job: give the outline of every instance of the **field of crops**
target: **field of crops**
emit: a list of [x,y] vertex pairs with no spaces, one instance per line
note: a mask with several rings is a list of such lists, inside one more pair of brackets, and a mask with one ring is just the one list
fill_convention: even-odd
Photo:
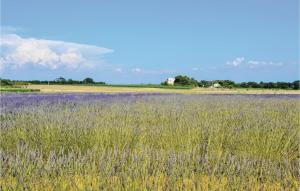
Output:
[[1,94],[0,161],[0,190],[273,190],[297,190],[299,184],[299,132],[300,128],[299,115],[299,95],[185,95],[163,94],[101,94],[97,93],[57,94],[11,94]]

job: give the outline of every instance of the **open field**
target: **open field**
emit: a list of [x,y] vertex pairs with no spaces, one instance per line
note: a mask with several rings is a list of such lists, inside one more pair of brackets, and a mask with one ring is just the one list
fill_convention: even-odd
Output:
[[271,190],[296,190],[300,187],[299,176],[299,132],[300,128],[299,115],[299,97],[295,95],[180,95],[154,94],[89,94],[85,93],[75,94],[5,94],[1,94],[0,161],[0,190]]
[[48,93],[59,93],[82,92],[89,92],[112,93],[166,93],[189,94],[300,94],[300,90],[284,90],[262,89],[238,89],[206,88],[180,89],[171,89],[155,88],[123,87],[119,87],[97,86],[91,86],[69,85],[29,85],[28,88],[33,89],[40,89],[41,92]]

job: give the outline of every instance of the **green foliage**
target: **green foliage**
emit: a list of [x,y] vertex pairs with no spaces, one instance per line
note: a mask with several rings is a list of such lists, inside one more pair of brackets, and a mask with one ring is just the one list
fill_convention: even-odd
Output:
[[25,87],[29,84],[27,82],[21,81],[14,81],[14,82],[13,86],[16,87]]
[[67,81],[64,77],[60,77],[54,80],[46,81],[34,80],[26,81],[22,81],[24,82],[32,84],[69,84],[73,85],[80,84],[90,84],[88,85],[92,84],[105,85],[105,82],[96,82],[91,78],[88,77],[81,81],[79,80],[68,79]]
[[115,85],[111,84],[107,84],[104,82],[95,82],[93,79],[88,77],[81,81],[69,79],[67,81],[64,77],[60,77],[54,80],[50,81],[30,80],[31,81],[14,80],[4,79],[0,79],[0,86],[12,86],[16,87],[25,86],[29,84],[60,84],[83,85],[104,85],[114,87],[143,87],[156,88],[185,89],[189,89],[195,87],[211,87],[214,83],[218,83],[224,88],[252,88],[275,89],[287,89],[287,90],[291,89],[300,90],[299,84],[300,84],[299,80],[292,82],[259,82],[261,83],[253,82],[246,82],[236,83],[230,80],[214,80],[210,81],[204,80],[198,81],[193,78],[187,77],[189,76],[180,75],[175,77],[175,86],[169,86],[165,81],[160,84],[117,84]]
[[21,88],[11,87],[1,87],[0,90],[0,92],[38,92],[41,90],[37,89]]
[[13,85],[11,81],[7,79],[1,79],[0,77],[0,86],[12,86]]
[[92,78],[88,77],[89,78],[85,78],[82,82],[85,84],[93,84],[94,82],[94,80]]
[[236,97],[231,98],[202,96],[189,96],[181,97],[169,96],[167,97],[150,97],[143,100],[108,102],[83,103],[74,107],[74,104],[42,105],[34,109],[29,108],[19,113],[1,113],[0,140],[0,188],[4,190],[135,190],[297,190],[299,186],[299,116],[298,99],[272,99]]
[[[299,84],[300,84],[299,80],[291,83],[289,82],[262,82],[258,83],[253,81],[247,82],[235,83],[234,81],[230,80],[214,80],[210,81],[204,80],[198,81],[194,79],[187,76],[180,75],[175,77],[175,85],[180,86],[188,86],[209,87],[213,86],[213,84],[218,83],[219,83],[221,87],[226,88],[254,88],[275,89],[300,89]],[[161,85],[165,85],[166,87],[167,83],[166,82],[162,82]]]
[[94,84],[101,85],[106,85],[106,83],[104,82],[94,82]]
[[230,80],[220,80],[216,81],[218,83],[222,86],[220,87],[231,88],[232,88],[236,86],[235,82]]
[[259,88],[260,87],[258,83],[254,82],[242,82],[240,85],[240,87],[245,88]]
[[65,84],[67,82],[65,78],[61,77],[57,78],[55,81],[58,83]]
[[292,84],[292,88],[295,89],[299,90],[300,88],[300,80],[296,80],[298,81],[294,81]]
[[164,86],[168,86],[168,85],[167,81],[163,81],[163,83],[162,81],[160,85]]
[[292,83],[288,82],[262,82],[258,83],[254,82],[243,82],[239,84],[236,84],[236,87],[247,88],[256,88],[273,89],[299,89],[299,80]]
[[211,81],[202,80],[198,82],[198,86],[201,87],[209,87],[213,85],[213,82]]
[[6,79],[0,79],[0,92],[36,92],[40,90],[36,89],[30,89],[26,88],[28,84],[27,82],[21,81],[13,81]]
[[186,76],[179,75],[175,77],[174,85],[175,83],[175,85],[188,86],[197,86],[197,82],[194,78],[190,78],[187,76]]

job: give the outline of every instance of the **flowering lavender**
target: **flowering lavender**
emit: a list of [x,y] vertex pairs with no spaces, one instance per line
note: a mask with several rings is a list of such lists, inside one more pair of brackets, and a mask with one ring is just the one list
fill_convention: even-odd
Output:
[[254,188],[262,188],[269,190],[295,189],[299,187],[298,177],[299,149],[299,95],[183,95],[161,94],[78,94],[1,94],[0,159],[0,188],[16,190],[21,188],[26,190],[60,189],[99,190],[136,190],[140,189],[157,190],[223,190],[248,190]]
[[15,111],[21,108],[29,106],[29,107],[33,106],[37,106],[41,104],[46,105],[60,104],[64,104],[73,103],[73,104],[85,102],[101,101],[106,102],[113,102],[119,100],[127,100],[138,99],[143,97],[152,96],[163,96],[168,94],[162,94],[152,93],[148,94],[144,93],[121,93],[115,94],[93,93],[70,93],[68,94],[64,93],[52,94],[30,93],[2,93],[0,96],[1,111]]
[[[121,93],[115,94],[93,93],[60,93],[52,94],[30,93],[2,93],[0,96],[1,111],[13,111],[28,106],[36,106],[40,104],[46,104],[50,105],[57,104],[77,103],[86,102],[98,101],[111,102],[123,100],[134,100],[143,98],[147,97],[160,96],[169,96],[172,94],[147,93]],[[242,95],[232,94],[207,94],[205,95],[193,95],[192,97],[197,97],[201,99],[201,97],[214,97],[231,98],[238,97],[257,98],[284,99],[288,98],[293,99],[300,99],[300,95],[294,94],[246,94]],[[177,94],[176,96],[184,97],[184,96]],[[189,96],[185,96],[187,98],[191,97],[191,95],[187,95]]]

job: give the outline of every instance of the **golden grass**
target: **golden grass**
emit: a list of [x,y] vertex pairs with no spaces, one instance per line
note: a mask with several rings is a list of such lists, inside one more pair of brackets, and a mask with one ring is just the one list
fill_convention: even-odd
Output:
[[89,86],[67,85],[29,85],[28,88],[33,89],[40,89],[41,92],[46,93],[71,93],[75,92],[80,93],[78,92],[87,93],[166,93],[189,94],[300,94],[300,90],[286,90],[264,89],[229,89],[217,88],[219,89],[211,88],[205,88],[183,89],[174,89],[152,88],[126,87],[119,87],[97,86]]
[[[207,191],[212,190],[228,190],[230,186],[227,177],[204,176],[199,176],[195,177],[178,179],[175,182],[162,175],[158,176],[149,176],[142,179],[133,179],[127,176],[126,181],[123,177],[113,176],[109,178],[103,178],[95,176],[89,176],[76,175],[72,176],[62,176],[53,178],[51,177],[34,177],[35,183],[26,188],[34,191],[47,190],[47,191],[56,190],[98,190],[102,188],[110,188],[107,190],[142,190],[141,186],[150,190],[155,190],[160,191],[173,189],[178,190],[190,190],[188,191],[199,190]],[[248,185],[251,185],[251,191],[257,191],[261,190],[270,191],[291,190],[293,189],[287,189],[281,182],[272,182],[261,183],[254,178],[249,179]],[[18,182],[16,178],[10,176],[0,180],[3,190],[18,189],[22,188],[22,186],[18,186]],[[235,183],[238,185],[242,183],[238,177],[234,177]],[[299,186],[298,182],[295,180],[295,187]],[[240,188],[244,190],[249,190],[246,188]]]

